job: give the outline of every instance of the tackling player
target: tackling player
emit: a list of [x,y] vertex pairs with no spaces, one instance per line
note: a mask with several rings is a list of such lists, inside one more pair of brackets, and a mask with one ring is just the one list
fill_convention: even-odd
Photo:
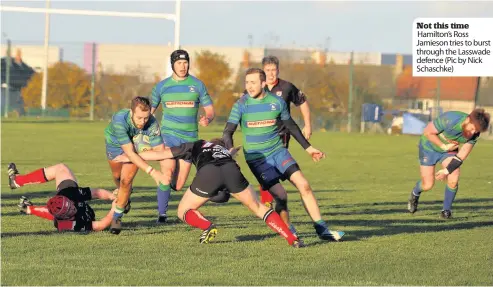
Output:
[[[431,190],[434,184],[434,179],[447,181],[445,189],[443,208],[440,214],[441,218],[448,219],[452,216],[452,205],[458,190],[458,186],[460,171],[460,167],[469,155],[474,147],[481,132],[485,132],[488,128],[490,121],[490,115],[482,109],[476,109],[469,114],[457,111],[450,111],[444,113],[426,126],[419,142],[419,157],[421,178],[414,187],[410,195],[408,203],[408,209],[410,213],[415,213],[418,209],[418,204],[421,192]],[[440,163],[444,167],[435,174],[435,166]],[[461,143],[463,147],[459,147]]]
[[[142,97],[135,97],[131,103],[131,109],[124,109],[119,111],[113,115],[112,120],[105,130],[106,153],[114,181],[118,189],[117,202],[110,230],[113,234],[119,234],[121,231],[121,219],[129,201],[133,180],[139,168],[151,175],[159,186],[169,185],[169,175],[165,176],[160,172],[155,170],[148,164],[136,153],[133,141],[134,137],[143,137],[148,140],[151,147],[156,150],[164,150],[164,145],[160,133],[160,129],[156,119],[151,114],[151,108],[149,99]],[[114,161],[115,157],[122,154],[126,154],[130,159],[131,163],[122,163]]]
[[[185,50],[176,50],[171,54],[170,59],[173,72],[172,76],[167,78],[155,85],[151,94],[152,106],[151,112],[153,115],[161,103],[163,110],[161,124],[161,135],[166,146],[171,147],[179,146],[181,143],[193,142],[198,139],[198,123],[202,126],[208,126],[214,118],[214,110],[211,99],[205,86],[202,81],[189,74],[190,56]],[[161,169],[166,174],[173,174],[171,181],[171,187],[169,184],[159,186],[157,191],[158,211],[157,223],[165,223],[167,220],[167,215],[168,205],[171,189],[180,190],[183,186],[190,171],[190,165],[183,160],[167,160],[162,162]],[[198,108],[201,104],[205,112],[205,117],[202,115],[197,123]]]
[[223,138],[228,149],[233,148],[233,135],[238,125],[241,125],[243,137],[244,153],[247,163],[264,190],[268,190],[275,195],[276,203],[275,209],[288,225],[289,221],[287,202],[287,193],[279,181],[288,179],[299,191],[306,209],[313,221],[315,230],[320,238],[326,240],[340,240],[345,232],[330,231],[326,223],[322,218],[318,204],[310,185],[302,173],[298,165],[287,149],[283,145],[278,135],[279,129],[276,122],[280,120],[289,132],[312,157],[315,162],[326,156],[320,151],[312,147],[302,134],[299,128],[290,116],[285,101],[280,97],[275,96],[264,90],[266,83],[266,74],[262,69],[252,68],[246,72],[246,89],[249,93],[242,96],[234,105],[223,133]]
[[[38,169],[30,173],[24,175],[20,175],[15,164],[11,162],[8,166],[9,182],[10,189],[16,189],[29,184],[40,184],[55,180],[56,188],[57,191],[55,196],[49,199],[46,206],[34,206],[26,197],[22,196],[19,205],[21,213],[28,214],[54,221],[55,228],[59,231],[99,231],[103,230],[109,226],[113,217],[113,211],[115,207],[115,196],[110,192],[104,189],[84,187],[79,187],[76,179],[73,173],[66,165],[61,163],[44,168]],[[108,214],[100,220],[96,220],[94,211],[86,202],[95,198],[113,200],[112,208]]]

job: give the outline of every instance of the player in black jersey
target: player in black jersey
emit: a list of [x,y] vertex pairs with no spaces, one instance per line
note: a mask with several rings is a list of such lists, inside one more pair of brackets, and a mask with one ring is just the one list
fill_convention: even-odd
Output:
[[[303,242],[292,233],[277,213],[259,202],[255,196],[255,192],[240,170],[233,157],[240,148],[225,149],[223,139],[214,139],[210,141],[200,140],[165,149],[165,151],[146,151],[138,154],[145,160],[183,159],[196,166],[197,171],[192,183],[183,196],[179,204],[177,213],[180,220],[193,227],[199,228],[204,231],[200,237],[199,243],[208,243],[214,239],[217,233],[217,227],[204,217],[198,210],[203,205],[222,190],[227,189],[230,194],[241,202],[257,216],[263,219],[270,228],[285,238],[291,246],[298,248],[303,246]],[[123,154],[114,159],[123,162],[128,162],[128,158]]]
[[[61,163],[48,167],[38,169],[30,173],[23,175],[19,174],[16,166],[13,162],[8,165],[9,183],[10,189],[16,189],[29,184],[39,184],[55,180],[57,192],[55,196],[49,199],[46,206],[34,206],[27,197],[22,196],[18,205],[21,213],[33,215],[54,221],[55,228],[59,231],[101,231],[108,227],[111,223],[113,212],[115,205],[115,195],[107,190],[98,188],[80,187],[73,173],[66,165]],[[113,200],[112,208],[108,214],[101,220],[96,220],[95,214],[93,210],[87,202],[93,198]]]

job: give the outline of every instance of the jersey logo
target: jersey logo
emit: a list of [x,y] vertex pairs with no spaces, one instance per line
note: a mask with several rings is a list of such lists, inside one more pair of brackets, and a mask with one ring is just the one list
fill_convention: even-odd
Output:
[[166,103],[166,108],[194,108],[195,106],[195,102],[193,101],[169,101],[167,102]]
[[190,92],[192,93],[196,92],[196,90],[195,86],[189,86]]
[[274,119],[269,120],[253,121],[248,121],[247,123],[247,127],[250,128],[254,128],[267,127],[272,126],[276,124],[276,120]]
[[278,96],[282,96],[282,91],[277,91],[276,94]]
[[277,110],[277,109],[276,105],[272,103],[270,106],[271,106],[271,111],[273,111]]

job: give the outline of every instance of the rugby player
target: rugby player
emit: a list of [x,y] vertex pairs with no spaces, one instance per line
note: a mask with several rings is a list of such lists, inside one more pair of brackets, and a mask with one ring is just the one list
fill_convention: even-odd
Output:
[[[8,164],[9,183],[10,189],[16,189],[29,184],[40,184],[55,180],[56,191],[56,195],[49,199],[46,206],[34,206],[27,197],[22,196],[20,200],[19,206],[21,213],[32,215],[54,221],[54,226],[59,231],[100,231],[106,229],[111,223],[115,206],[115,196],[107,190],[98,188],[80,187],[73,173],[66,165],[61,163],[51,166],[38,169],[28,174],[20,175],[15,163]],[[96,220],[94,211],[87,202],[95,198],[102,199],[113,200],[112,208],[108,214],[100,220]]]
[[[415,213],[418,209],[418,204],[422,191],[432,190],[435,179],[440,180],[446,180],[447,183],[445,189],[443,206],[440,217],[444,219],[448,219],[452,217],[452,205],[458,190],[459,185],[460,167],[469,155],[476,143],[481,133],[487,131],[490,121],[490,115],[483,109],[475,109],[469,114],[457,111],[450,111],[444,113],[428,124],[425,128],[418,145],[421,178],[415,185],[410,195],[408,202],[408,212]],[[435,173],[435,166],[441,163],[442,169]]]
[[[119,234],[121,231],[121,220],[128,203],[132,187],[133,180],[139,168],[151,175],[159,186],[169,185],[169,179],[170,175],[165,176],[160,172],[154,169],[148,164],[137,154],[134,146],[133,139],[137,137],[144,137],[149,143],[152,149],[157,150],[164,150],[164,146],[157,121],[151,114],[151,108],[149,99],[142,97],[135,97],[131,103],[131,109],[124,109],[119,111],[114,114],[111,121],[105,130],[106,154],[112,173],[113,179],[118,189],[117,198],[117,202],[110,230],[113,234]],[[115,157],[122,154],[126,154],[132,162],[123,164],[123,163],[114,161]]]
[[311,146],[289,114],[286,103],[283,99],[265,91],[266,81],[266,74],[262,69],[252,68],[246,71],[246,89],[248,93],[242,96],[234,105],[223,133],[223,138],[228,149],[233,148],[233,135],[238,125],[241,125],[243,137],[243,150],[247,163],[264,190],[268,190],[275,195],[276,203],[275,209],[294,233],[294,227],[289,224],[289,218],[287,204],[287,193],[278,180],[289,180],[299,191],[306,209],[313,221],[315,229],[320,239],[340,241],[345,232],[329,230],[327,224],[322,218],[318,204],[310,185],[302,173],[298,165],[287,149],[283,145],[279,136],[279,128],[276,121],[282,121],[283,125],[289,132],[312,157],[315,162],[325,157],[324,153]]
[[[171,147],[178,146],[183,143],[198,141],[198,124],[205,127],[211,123],[215,116],[211,98],[203,82],[189,74],[190,57],[187,51],[183,50],[175,50],[170,57],[173,75],[156,84],[152,91],[151,96],[152,105],[151,114],[155,113],[161,103],[162,107],[161,135],[166,146]],[[157,223],[165,223],[167,219],[168,202],[170,197],[171,189],[180,190],[183,186],[190,171],[191,165],[182,160],[167,160],[161,162],[161,169],[163,173],[173,175],[170,180],[171,184],[164,185],[160,185],[157,190],[158,214]],[[206,116],[201,116],[197,123],[197,117],[200,104],[203,108]]]

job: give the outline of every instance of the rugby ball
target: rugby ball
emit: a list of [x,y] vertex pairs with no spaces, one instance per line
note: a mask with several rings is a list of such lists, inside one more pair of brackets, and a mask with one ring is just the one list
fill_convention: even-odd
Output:
[[133,141],[134,147],[136,152],[139,153],[153,149],[151,148],[149,136],[141,134],[138,134],[133,137]]

